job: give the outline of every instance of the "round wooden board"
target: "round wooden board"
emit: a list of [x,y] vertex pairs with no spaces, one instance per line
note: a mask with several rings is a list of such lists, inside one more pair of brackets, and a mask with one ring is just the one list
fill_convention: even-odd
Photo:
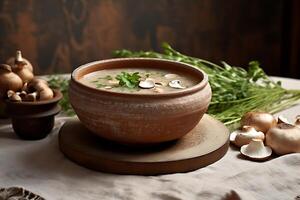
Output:
[[59,143],[61,151],[71,160],[79,164],[88,168],[104,172],[123,174],[148,175],[152,175],[174,173],[185,172],[195,170],[208,165],[222,158],[228,150],[229,144],[229,130],[220,122],[205,114],[197,126],[189,133],[179,140],[143,148],[131,147],[115,143],[99,138],[88,131],[81,123],[78,119],[67,121],[61,129],[59,135]]

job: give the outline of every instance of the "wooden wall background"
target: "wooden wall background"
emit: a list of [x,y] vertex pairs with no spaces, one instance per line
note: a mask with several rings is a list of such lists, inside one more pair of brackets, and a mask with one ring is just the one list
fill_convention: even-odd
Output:
[[25,57],[32,61],[38,74],[61,73],[70,72],[79,65],[92,61],[111,57],[111,52],[116,49],[125,48],[133,50],[159,50],[161,42],[166,41],[178,50],[190,55],[207,59],[216,62],[223,60],[237,66],[246,66],[249,60],[259,60],[266,71],[272,75],[280,75],[300,78],[299,63],[299,33],[299,3],[295,0],[231,0],[227,1],[209,0],[124,0],[0,0],[0,61],[3,62],[14,53],[16,49],[22,50]]

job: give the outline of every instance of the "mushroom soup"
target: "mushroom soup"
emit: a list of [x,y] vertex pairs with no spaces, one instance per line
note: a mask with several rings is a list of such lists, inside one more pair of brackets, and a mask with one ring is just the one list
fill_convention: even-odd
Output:
[[197,79],[197,78],[186,73],[176,71],[159,69],[155,68],[118,68],[114,69],[106,69],[90,73],[83,76],[80,80],[80,82],[88,86],[102,90],[127,93],[151,94],[160,93],[167,93],[180,90],[191,87],[199,83],[201,80]]

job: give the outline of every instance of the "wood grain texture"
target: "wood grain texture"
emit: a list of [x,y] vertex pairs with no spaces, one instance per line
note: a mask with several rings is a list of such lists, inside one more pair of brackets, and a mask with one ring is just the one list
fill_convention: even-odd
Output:
[[205,114],[204,117],[196,127],[185,136],[179,140],[160,144],[155,146],[135,148],[114,143],[104,140],[99,137],[96,137],[85,128],[78,119],[70,120],[66,122],[59,132],[59,142],[60,150],[70,159],[76,163],[91,169],[105,172],[121,174],[153,175],[173,173],[186,172],[198,169],[206,166],[215,162],[223,157],[227,151],[229,146],[229,130],[220,122]]
[[208,59],[216,62],[222,60],[237,66],[245,66],[251,60],[260,60],[268,74],[280,75],[281,52],[282,42],[282,0],[275,1],[271,0],[246,0],[242,1],[236,0],[227,1],[209,0],[163,0],[156,2],[149,0],[142,0],[138,1],[130,0],[51,0],[43,1],[35,0],[21,1],[0,0],[0,58],[2,62],[12,55],[16,49],[20,49],[24,52],[24,56],[31,60],[38,74],[44,74],[56,72],[70,72],[79,65],[92,61],[111,57],[111,52],[116,49],[125,48],[136,50],[159,50],[161,42],[166,41],[173,45],[178,50],[190,55]]

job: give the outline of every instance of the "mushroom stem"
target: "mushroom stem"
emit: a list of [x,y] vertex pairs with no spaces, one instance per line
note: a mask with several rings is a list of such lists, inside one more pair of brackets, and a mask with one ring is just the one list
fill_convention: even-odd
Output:
[[264,144],[262,140],[258,139],[254,139],[247,145],[242,146],[240,151],[241,153],[242,154],[247,157],[254,160],[265,160],[270,157],[272,153],[272,149],[270,147],[264,146]]
[[8,90],[7,93],[7,97],[10,98],[16,93],[12,90]]
[[254,152],[258,150],[256,149],[260,149],[264,148],[264,145],[262,140],[260,139],[252,139],[252,140],[249,144],[247,150],[248,148],[248,152]]
[[24,67],[28,69],[32,72],[33,72],[33,68],[31,64],[28,60],[23,57],[21,51],[17,50],[19,51],[16,51],[16,53],[14,57],[9,58],[9,59],[5,62],[13,68],[13,71],[15,71],[20,68]]
[[25,91],[23,91],[15,93],[18,94],[21,98],[23,100],[26,98],[27,94]]
[[23,60],[22,54],[20,50],[16,51],[16,61],[20,62],[24,61]]
[[237,146],[240,147],[242,146],[250,143],[252,139],[259,139],[264,140],[265,136],[264,133],[260,132],[261,131],[256,131],[253,127],[249,126],[243,126],[241,130],[237,130],[231,133],[230,137],[230,141]]
[[26,96],[25,101],[36,101],[38,93],[37,95],[37,92],[32,92],[34,93],[30,93]]
[[21,97],[17,94],[13,94],[9,99],[10,101],[17,102],[21,102],[22,101]]
[[28,90],[32,92],[36,91],[38,95],[37,96],[38,99],[41,100],[48,100],[52,98],[53,98],[54,94],[51,88],[50,89],[46,81],[42,79],[36,79],[36,78],[34,79],[28,83]]

